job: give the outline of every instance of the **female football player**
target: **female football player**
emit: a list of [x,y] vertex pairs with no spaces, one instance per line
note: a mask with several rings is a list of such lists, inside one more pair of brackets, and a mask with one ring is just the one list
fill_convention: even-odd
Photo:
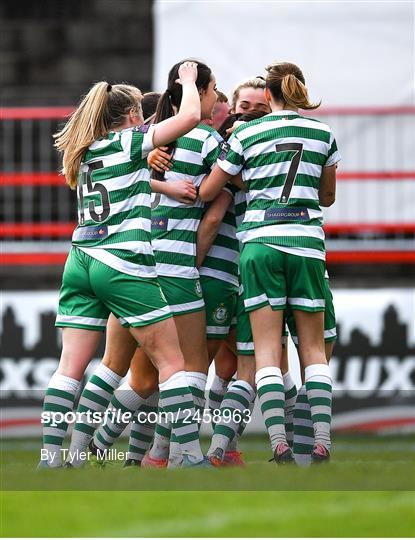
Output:
[[[160,400],[166,411],[180,410],[173,424],[186,464],[202,464],[204,460],[199,443],[197,424],[191,420],[187,425],[183,421],[187,413],[194,414],[193,402],[184,372],[184,363],[173,319],[158,282],[150,235],[150,187],[146,156],[156,146],[166,144],[192,129],[200,121],[200,101],[195,81],[198,75],[197,64],[185,61],[177,72],[183,96],[179,114],[156,126],[142,126],[141,93],[137,88],[126,85],[111,85],[106,82],[96,83],[82,101],[62,131],[56,135],[56,146],[63,154],[63,169],[68,185],[77,190],[79,223],[73,234],[72,247],[65,266],[56,325],[63,328],[62,337],[63,346],[59,366],[48,385],[42,416],[44,424],[44,437],[40,468],[58,467],[61,463],[61,448],[68,426],[66,413],[70,413],[84,372],[95,352],[108,316],[111,311],[149,354],[159,372]],[[112,372],[106,372],[100,381],[104,389],[119,383]]]
[[298,333],[299,353],[305,367],[305,382],[315,433],[315,441],[312,459],[316,462],[329,460],[330,451],[330,433],[332,389],[330,371],[325,357],[324,342],[325,247],[321,206],[331,206],[335,198],[336,164],[340,158],[332,132],[328,126],[300,115],[298,109],[313,109],[320,106],[310,103],[304,77],[300,69],[294,64],[283,62],[270,65],[267,69],[265,96],[273,112],[260,119],[238,127],[229,141],[230,149],[200,188],[200,197],[205,200],[213,199],[228,180],[242,171],[242,177],[248,189],[248,207],[238,235],[244,245],[240,265],[244,294],[244,305],[250,316],[255,346],[256,368],[256,381],[261,407],[268,430],[275,461],[281,463],[293,461],[292,450],[288,447],[284,426],[284,388],[280,366],[282,354],[281,339],[283,311],[289,304],[293,312]]

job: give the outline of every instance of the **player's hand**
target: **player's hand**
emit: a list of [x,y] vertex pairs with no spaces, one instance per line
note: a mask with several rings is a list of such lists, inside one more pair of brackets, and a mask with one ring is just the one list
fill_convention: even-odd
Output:
[[179,78],[175,82],[180,84],[193,83],[196,81],[198,73],[197,67],[197,63],[188,61],[181,64],[178,70]]
[[236,128],[244,124],[246,122],[242,121],[235,121],[232,127],[228,128],[226,131],[227,134],[230,135],[234,132]]
[[171,158],[171,154],[167,152],[168,147],[164,146],[163,147],[159,147],[153,150],[149,153],[147,157],[147,161],[150,167],[155,170],[159,172],[163,172],[171,170],[172,163]]
[[190,204],[194,202],[197,197],[196,188],[191,180],[181,180],[174,182],[168,184],[171,188],[171,197],[180,202],[186,204]]

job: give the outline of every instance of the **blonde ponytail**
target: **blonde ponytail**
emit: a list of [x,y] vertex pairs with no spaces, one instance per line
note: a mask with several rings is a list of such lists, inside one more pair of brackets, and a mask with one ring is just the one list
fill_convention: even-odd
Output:
[[306,86],[293,74],[291,73],[284,76],[282,80],[281,87],[282,94],[287,105],[292,106],[296,108],[303,109],[315,109],[319,107],[321,103],[315,104],[310,104],[308,97],[308,92]]
[[308,91],[305,85],[304,77],[299,67],[294,64],[286,62],[272,64],[267,67],[268,75],[266,80],[266,84],[274,98],[278,101],[283,101],[289,106],[295,108],[308,110],[317,108],[321,105],[321,101],[315,104],[309,102]]
[[117,85],[111,86],[108,82],[102,81],[94,85],[82,100],[62,130],[54,135],[56,148],[63,153],[63,167],[61,172],[65,175],[67,183],[71,189],[76,189],[79,170],[83,155],[91,144],[101,137],[107,137],[110,129],[121,126],[130,110],[135,109],[140,113],[142,96],[140,91],[135,87],[127,85]]

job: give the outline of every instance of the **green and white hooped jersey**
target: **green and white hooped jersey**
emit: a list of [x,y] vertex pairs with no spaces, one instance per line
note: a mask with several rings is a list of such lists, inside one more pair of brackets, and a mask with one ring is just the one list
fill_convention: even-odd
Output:
[[238,228],[238,238],[243,242],[260,242],[292,254],[325,260],[323,216],[319,203],[318,191],[323,166],[332,166],[340,160],[336,142],[330,128],[317,120],[305,118],[292,111],[282,111],[277,113],[272,113],[238,127],[229,140],[229,151],[224,159],[218,159],[218,165],[226,172],[235,175],[242,170],[242,177],[248,188],[247,197],[247,208],[243,222]]
[[[239,285],[238,273],[239,275],[239,242],[236,237],[236,228],[235,205],[233,200],[232,200],[221,223],[216,237],[199,270],[200,275],[212,277],[224,281],[233,285],[237,288]],[[231,193],[232,197],[235,190],[227,187],[225,189]]]
[[146,159],[147,154],[153,149],[153,126],[139,126],[116,132],[110,132],[107,139],[100,139],[91,144],[83,157],[78,178],[78,225],[73,234],[72,244],[99,261],[110,267],[123,273],[138,277],[151,278],[157,277],[155,261],[151,244],[151,199],[150,176]]
[[238,228],[242,222],[244,218],[247,206],[246,194],[243,190],[238,190],[235,194],[234,198],[235,214],[236,224]]
[[[199,274],[196,265],[196,249],[197,231],[203,212],[203,202],[198,198],[193,205],[184,204],[162,194],[157,194],[153,196],[152,215],[152,243],[156,260],[157,274],[163,276],[193,279],[198,278]],[[196,187],[200,185],[205,175],[209,174],[221,151],[222,137],[212,128],[204,124],[200,124],[184,136],[177,139],[173,155],[173,168],[165,173],[165,181],[172,182],[187,179],[191,179]]]

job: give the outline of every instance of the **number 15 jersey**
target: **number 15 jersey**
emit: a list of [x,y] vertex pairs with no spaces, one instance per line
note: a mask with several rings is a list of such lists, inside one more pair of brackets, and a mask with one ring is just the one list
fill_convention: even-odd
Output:
[[319,121],[303,117],[293,111],[286,110],[276,113],[272,113],[238,127],[229,140],[229,151],[216,162],[226,172],[235,175],[242,170],[242,177],[247,186],[247,208],[243,222],[239,225],[237,236],[242,243],[253,242],[264,243],[281,250],[296,255],[325,259],[323,216],[319,203],[318,193],[322,168],[336,164],[340,159],[335,139],[329,127]]
[[91,144],[84,156],[81,164],[78,181],[78,225],[73,234],[72,243],[87,254],[114,269],[130,275],[146,278],[157,278],[154,255],[151,244],[151,198],[150,177],[146,157],[153,148],[152,138],[154,127],[144,125],[115,132],[110,132],[108,138],[98,140]]

